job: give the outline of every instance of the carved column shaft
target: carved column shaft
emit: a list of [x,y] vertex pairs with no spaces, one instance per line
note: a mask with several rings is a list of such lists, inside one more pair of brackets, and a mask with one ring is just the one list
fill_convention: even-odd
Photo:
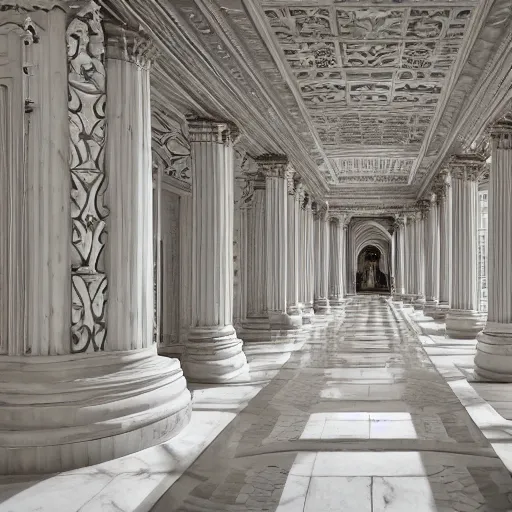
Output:
[[179,232],[180,283],[179,308],[179,328],[180,326],[179,340],[181,345],[185,345],[188,336],[188,332],[192,322],[191,308],[192,288],[192,253],[193,233],[192,229],[193,221],[193,201],[191,195],[182,195],[179,200],[180,218]]
[[402,218],[398,224],[397,222],[395,233],[396,240],[395,247],[396,245],[395,272],[395,291],[399,299],[405,292],[404,280],[405,262],[404,258],[405,254],[405,226]]
[[452,195],[450,183],[450,177],[446,176],[444,190],[440,198],[438,209],[439,217],[440,240],[439,244],[440,248],[439,283],[439,301],[437,317],[444,318],[448,309],[450,304],[451,282],[452,275],[451,270],[452,239],[451,236]]
[[310,316],[314,315],[313,304],[314,306],[314,294],[315,272],[315,253],[314,230],[314,224],[311,199],[309,201],[304,212],[305,222],[305,238],[306,242],[305,265],[305,273],[304,277],[305,285],[305,300],[303,314],[305,313]]
[[262,318],[267,316],[267,281],[264,277],[266,273],[266,205],[265,182],[260,180],[254,184],[254,193],[251,207],[247,209],[247,243],[248,247],[247,254],[247,318]]
[[416,309],[421,309],[425,302],[425,225],[426,227],[424,212],[420,211],[416,213],[414,253],[415,259],[415,292],[417,296],[414,302]]
[[413,300],[413,296],[416,294],[415,287],[415,272],[416,262],[414,248],[415,250],[415,224],[416,220],[414,215],[408,214],[405,219],[404,242],[405,251],[404,258],[404,292],[407,297],[406,299],[409,303]]
[[436,310],[439,291],[439,230],[437,202],[437,198],[432,197],[430,207],[426,214],[425,223],[425,297],[426,301],[425,310],[425,314],[432,315]]
[[[0,156],[0,354],[13,356],[70,354],[69,320],[71,313],[70,270],[71,250],[69,152],[69,130],[67,104],[63,98],[67,98],[66,50],[66,15],[60,8],[41,13],[39,18],[46,25],[44,29],[33,24],[27,17],[12,11],[3,12],[0,33]],[[32,29],[37,33],[36,39],[32,35]]]
[[234,184],[233,145],[231,127],[225,123],[202,120],[191,120],[189,124],[193,183],[192,200],[192,321],[183,358],[183,367],[186,375],[197,381],[224,382],[246,370],[246,360],[242,350],[242,342],[238,339],[232,323],[233,309],[233,219],[234,212],[233,191]]
[[512,119],[510,115],[494,125],[492,133],[492,151],[491,170],[489,178],[488,204],[489,208],[488,241],[488,318],[483,332],[478,335],[477,354],[475,358],[476,375],[484,380],[503,382],[512,382],[512,276],[511,261],[512,231],[510,223],[512,215]]
[[299,299],[299,278],[300,274],[299,267],[299,217],[300,213],[299,196],[295,188],[293,181],[293,174],[291,173],[287,176],[288,182],[287,209],[287,282],[287,314],[294,315],[300,314]]
[[318,209],[315,213],[314,220],[314,232],[315,266],[314,306],[315,312],[319,312],[324,314],[329,312],[330,308],[328,297],[329,271],[329,225],[327,213],[327,208],[323,207]]
[[150,347],[153,343],[154,313],[153,269],[152,238],[153,233],[151,147],[151,119],[149,65],[143,64],[144,54],[133,53],[130,44],[134,36],[113,28],[107,48],[107,70],[108,74],[107,89],[107,141],[106,162],[109,184],[104,197],[111,210],[106,222],[109,239],[106,249],[106,270],[108,278],[108,341],[105,350],[128,350]]
[[474,338],[483,326],[483,316],[477,312],[477,238],[478,204],[478,184],[477,179],[482,166],[482,162],[462,157],[452,162],[452,250],[451,273],[452,277],[451,288],[451,308],[447,315],[446,321],[447,335],[456,338]]
[[329,226],[330,235],[329,248],[330,255],[329,260],[329,300],[331,307],[336,306],[340,306],[343,302],[343,285],[342,276],[343,270],[342,266],[343,256],[343,220],[339,217],[333,218],[330,219]]

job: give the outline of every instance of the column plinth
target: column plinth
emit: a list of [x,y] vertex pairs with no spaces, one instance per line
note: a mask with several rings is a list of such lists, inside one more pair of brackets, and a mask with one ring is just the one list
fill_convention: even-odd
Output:
[[480,158],[468,156],[452,158],[450,165],[452,180],[452,259],[451,263],[452,287],[450,308],[446,316],[446,334],[453,338],[474,338],[483,329],[486,317],[477,311],[477,225],[478,203],[478,178],[482,170],[483,163]]
[[247,372],[247,364],[241,341],[233,326],[233,229],[234,203],[233,130],[229,124],[205,120],[190,120],[189,125],[193,182],[192,203],[192,320],[182,360],[185,375],[193,381],[223,383]]
[[510,248],[512,241],[512,232],[510,226],[512,215],[512,203],[509,199],[512,195],[512,116],[509,115],[494,125],[491,132],[492,147],[491,171],[489,176],[488,257],[488,313],[487,322],[482,332],[478,335],[477,352],[475,359],[475,374],[479,379],[497,382],[512,382],[512,272],[510,266]]

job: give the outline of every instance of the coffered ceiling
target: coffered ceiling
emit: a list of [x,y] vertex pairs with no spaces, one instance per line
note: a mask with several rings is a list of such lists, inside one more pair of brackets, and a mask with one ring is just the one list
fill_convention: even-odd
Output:
[[[473,3],[452,7],[440,2],[391,3],[386,5],[361,2],[320,2],[316,5],[270,2],[262,4],[266,20],[273,33],[273,44],[277,45],[279,58],[285,60],[291,87],[296,87],[328,160],[321,168],[330,187],[362,183],[407,184],[413,181],[413,171],[428,129],[431,125],[441,96],[448,89],[448,78],[459,53],[471,19]],[[372,156],[366,156],[369,149]]]
[[174,103],[182,112],[225,117],[239,124],[248,153],[255,157],[267,152],[287,154],[314,193],[335,202],[384,205],[416,200],[424,190],[448,153],[470,144],[467,138],[478,115],[478,123],[484,123],[485,112],[498,102],[499,92],[512,84],[512,1],[503,0],[134,0],[128,4],[120,0],[109,0],[105,2],[126,21],[135,22],[155,38],[163,53],[153,70],[154,86],[160,96],[159,104]]

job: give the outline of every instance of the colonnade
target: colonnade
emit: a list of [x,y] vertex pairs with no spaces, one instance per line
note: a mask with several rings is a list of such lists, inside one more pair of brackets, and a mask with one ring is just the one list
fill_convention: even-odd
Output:
[[[0,166],[0,360],[2,415],[0,419],[0,474],[55,472],[100,462],[145,448],[175,435],[189,422],[192,401],[185,380],[220,383],[247,378],[250,344],[285,351],[311,324],[341,308],[351,284],[346,271],[350,251],[347,227],[350,218],[307,189],[286,155],[267,155],[256,159],[235,209],[234,147],[239,143],[238,127],[228,121],[192,117],[187,122],[192,178],[192,193],[183,199],[182,289],[189,291],[179,311],[183,352],[180,360],[158,355],[158,285],[155,292],[153,237],[160,224],[153,211],[150,72],[157,52],[149,38],[113,23],[103,23],[99,6],[92,1],[70,16],[57,2],[48,2],[32,20],[15,10],[1,29],[4,59],[0,63],[0,111],[6,114],[0,124]],[[492,169],[490,181],[489,310],[487,322],[476,309],[476,236],[477,180],[484,163],[476,156],[455,157],[427,200],[396,217],[392,230],[394,297],[437,317],[446,317],[448,335],[474,337],[480,330],[475,372],[484,379],[512,381],[512,273],[510,269],[512,169],[512,122],[503,119],[492,131]],[[235,219],[239,230],[237,303],[235,308],[233,243]]]

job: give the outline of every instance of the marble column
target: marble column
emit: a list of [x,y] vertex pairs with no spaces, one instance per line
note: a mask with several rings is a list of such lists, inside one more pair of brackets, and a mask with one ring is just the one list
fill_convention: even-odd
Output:
[[395,248],[395,299],[400,301],[405,293],[404,279],[405,263],[405,225],[403,216],[396,216],[394,224]]
[[179,201],[180,222],[179,229],[179,287],[179,338],[180,350],[182,352],[188,337],[188,332],[192,322],[191,310],[192,287],[192,254],[193,232],[192,228],[193,214],[193,202],[191,194],[181,195]]
[[441,181],[436,191],[438,198],[439,238],[439,302],[434,317],[440,319],[445,319],[450,306],[451,280],[452,276],[451,271],[451,246],[452,242],[451,233],[452,214],[451,193],[451,178],[448,172],[442,172]]
[[182,360],[183,368],[189,380],[207,382],[226,382],[247,371],[246,359],[242,349],[242,344],[233,326],[233,218],[234,214],[233,189],[234,185],[233,142],[236,132],[233,126],[227,123],[193,118],[189,122],[189,136],[191,149],[192,191],[192,320]]
[[330,313],[330,306],[328,297],[329,269],[329,231],[328,208],[327,204],[320,204],[316,203],[314,210],[314,262],[315,266],[314,293],[314,309],[316,314],[326,314]]
[[340,308],[343,304],[344,291],[343,290],[343,252],[344,248],[343,239],[343,226],[345,216],[342,214],[329,214],[329,251],[330,255],[329,260],[329,276],[328,297],[331,308]]
[[484,328],[485,316],[478,312],[477,283],[477,238],[478,206],[478,178],[482,171],[484,162],[480,157],[472,155],[454,156],[450,161],[450,167],[452,179],[452,250],[451,273],[452,277],[451,302],[446,318],[446,334],[453,338],[474,338]]
[[[296,188],[295,177],[295,172],[291,169],[287,174],[287,272],[287,313],[291,316],[303,314],[302,313],[299,301],[299,281],[300,277],[299,260],[299,255],[300,215],[299,192]],[[302,325],[302,317],[300,322]]]
[[341,273],[342,283],[343,297],[346,298],[350,291],[349,288],[350,281],[349,280],[349,257],[350,259],[349,250],[349,232],[350,216],[346,215],[343,222],[342,245],[342,264]]
[[267,281],[266,288],[267,312],[271,330],[281,330],[296,329],[302,326],[302,319],[297,309],[292,311],[296,314],[290,315],[287,307],[288,267],[288,205],[287,201],[288,193],[288,178],[290,167],[286,157],[278,155],[272,155],[258,160],[260,171],[265,177],[266,200],[265,204],[266,212],[265,232],[266,238],[266,277]]
[[425,252],[425,303],[424,314],[427,316],[433,316],[437,310],[439,291],[439,226],[438,219],[437,196],[433,193],[429,199],[430,203],[428,210],[426,211],[425,226],[425,238],[424,242]]
[[414,275],[416,296],[414,300],[414,307],[416,310],[423,309],[425,302],[425,238],[426,214],[425,205],[422,201],[419,205],[419,211],[416,212],[415,233],[414,251],[415,263],[415,273]]
[[498,382],[512,382],[512,272],[511,265],[512,229],[511,224],[512,212],[512,117],[510,115],[495,122],[491,132],[492,143],[491,168],[489,179],[488,202],[488,309],[487,322],[482,332],[478,335],[477,352],[475,359],[475,373],[480,379]]
[[298,254],[299,270],[298,274],[299,296],[299,303],[302,314],[302,322],[303,326],[311,325],[311,312],[306,310],[307,296],[307,253],[308,249],[307,242],[307,230],[306,207],[308,200],[304,185],[300,181],[297,185],[297,189],[296,193],[298,197],[299,207],[299,235]]
[[[0,371],[2,376],[0,474],[50,473],[98,463],[137,451],[170,438],[189,422],[190,397],[178,360],[157,356],[154,339],[153,232],[149,94],[150,44],[132,32],[109,26],[106,46],[100,8],[92,2],[83,6],[70,21],[56,3],[24,2],[24,11],[34,9],[39,25],[33,25],[26,14],[1,12],[11,23],[1,27],[0,52],[6,57],[0,67],[0,112],[9,114],[0,119],[0,145],[10,151],[1,151],[0,196],[0,228],[5,235],[0,242],[0,300]],[[26,91],[30,91],[30,102],[23,108]]]
[[304,210],[305,232],[305,270],[304,281],[305,289],[304,291],[305,295],[303,309],[303,318],[313,318],[315,313],[314,308],[315,264],[314,258],[315,254],[314,228],[313,211],[313,204],[310,196],[306,194]]
[[415,243],[416,213],[408,213],[404,219],[405,224],[404,235],[405,256],[404,277],[404,303],[408,304],[412,304],[416,296],[416,288],[415,286],[416,272]]

